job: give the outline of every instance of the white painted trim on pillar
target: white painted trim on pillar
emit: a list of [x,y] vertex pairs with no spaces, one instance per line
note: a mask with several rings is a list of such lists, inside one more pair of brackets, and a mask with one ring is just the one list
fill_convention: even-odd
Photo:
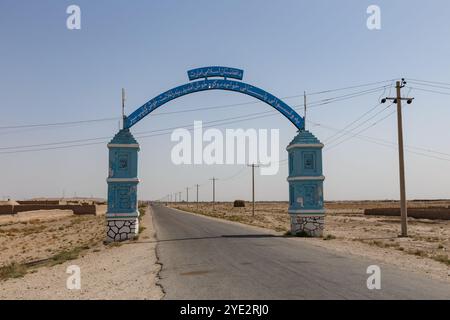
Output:
[[137,178],[107,178],[107,181],[108,183],[113,182],[134,182],[139,183],[139,179]]
[[316,180],[325,180],[325,178],[322,174],[322,176],[305,176],[289,177],[288,176],[287,181],[299,181]]
[[139,144],[108,144],[107,147],[110,148],[114,147],[115,148],[139,148]]
[[323,215],[326,213],[325,209],[315,210],[306,210],[300,209],[298,210],[288,210],[288,213],[291,214],[314,214],[314,216]]
[[293,144],[288,146],[286,150],[289,150],[293,148],[323,148],[324,146],[325,145],[321,143],[319,144]]
[[106,216],[107,220],[114,220],[133,219],[137,219],[139,216],[139,212],[135,211],[137,212],[129,213],[106,213]]

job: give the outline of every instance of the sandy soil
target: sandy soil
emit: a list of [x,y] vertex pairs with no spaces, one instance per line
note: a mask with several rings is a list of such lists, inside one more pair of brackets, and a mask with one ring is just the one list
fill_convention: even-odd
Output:
[[2,216],[0,220],[0,267],[7,265],[14,262],[19,263],[27,263],[49,258],[63,251],[70,250],[76,247],[81,247],[92,246],[100,243],[104,240],[105,230],[104,216],[77,216],[72,214],[72,211],[58,210],[51,210],[47,211],[41,210],[41,211],[21,213],[14,217],[8,216]]
[[[154,239],[154,234],[151,214],[146,213],[140,222],[145,228],[140,235],[139,240],[124,242],[119,245],[110,245],[96,244],[82,253],[80,258],[51,267],[40,267],[27,274],[22,278],[0,281],[0,299],[116,299],[160,299],[163,295],[161,288],[155,283],[160,267],[157,263],[155,252],[156,243]],[[80,266],[81,273],[81,290],[67,290],[66,282],[70,274],[66,273],[67,267],[72,265]],[[68,223],[64,219],[58,223]]]
[[[450,262],[449,258],[450,246],[450,221],[418,219],[409,219],[409,238],[399,238],[400,228],[400,217],[365,216],[363,212],[365,208],[393,207],[399,204],[391,201],[382,202],[368,201],[358,202],[332,202],[326,204],[327,212],[325,223],[324,239],[303,238],[299,239],[318,246],[330,248],[337,251],[368,257],[434,278],[450,282]],[[251,203],[246,203],[246,208],[233,208],[232,203],[216,203],[214,212],[210,203],[200,203],[198,210],[195,204],[180,203],[170,205],[179,209],[271,229],[283,233],[289,230],[289,216],[287,212],[288,204],[281,202],[256,203],[255,216],[252,216]],[[413,202],[408,205],[417,207],[432,206],[449,206],[449,201],[427,202]]]

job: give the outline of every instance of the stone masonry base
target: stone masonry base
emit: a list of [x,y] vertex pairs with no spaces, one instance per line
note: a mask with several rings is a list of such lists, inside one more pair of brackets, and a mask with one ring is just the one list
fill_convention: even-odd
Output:
[[296,235],[303,235],[313,237],[323,237],[324,221],[324,215],[309,216],[302,214],[290,214],[291,222],[291,234]]
[[109,242],[116,242],[128,240],[133,239],[138,235],[139,225],[138,218],[134,218],[130,219],[116,220],[111,220],[107,219],[106,224],[107,222],[106,234],[107,232],[106,241]]

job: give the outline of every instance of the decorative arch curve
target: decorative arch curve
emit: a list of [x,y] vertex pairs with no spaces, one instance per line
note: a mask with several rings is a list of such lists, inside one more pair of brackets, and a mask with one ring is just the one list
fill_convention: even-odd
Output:
[[[204,80],[194,81],[171,89],[161,94],[150,100],[127,117],[124,122],[124,129],[129,129],[145,117],[158,108],[172,100],[188,94],[209,90],[227,90],[249,95],[271,106],[287,118],[298,130],[304,130],[304,120],[294,109],[278,98],[264,90],[246,83],[227,79],[228,78],[242,79],[243,74],[243,70],[225,67],[206,67],[187,71],[190,80],[205,78]],[[224,79],[208,79],[208,77],[224,77]]]
[[[139,216],[137,195],[138,177],[138,157],[139,145],[129,129],[156,109],[172,100],[191,93],[209,90],[226,90],[246,94],[270,105],[292,122],[299,131],[287,148],[289,156],[289,210],[291,225],[291,234],[306,234],[310,236],[322,237],[324,227],[323,182],[325,178],[322,174],[322,152],[323,144],[311,133],[305,130],[304,119],[288,105],[273,95],[259,88],[240,81],[243,77],[243,70],[225,67],[207,67],[187,71],[190,82],[167,91],[150,100],[127,117],[124,117],[124,126],[114,137],[107,146],[109,150],[109,166],[107,182],[108,186],[108,208],[106,214],[107,226],[106,241],[121,241],[134,238],[138,235],[139,225]],[[223,77],[223,79],[207,79],[213,77]]]

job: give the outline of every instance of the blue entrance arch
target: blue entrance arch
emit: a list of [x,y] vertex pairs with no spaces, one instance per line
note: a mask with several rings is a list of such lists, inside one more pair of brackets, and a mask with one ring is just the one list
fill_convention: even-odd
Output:
[[[223,90],[232,91],[248,95],[258,99],[273,107],[294,124],[298,130],[304,130],[304,120],[299,114],[283,101],[264,90],[246,83],[227,79],[228,78],[242,79],[243,70],[225,67],[206,67],[188,71],[188,75],[190,80],[198,79],[203,76],[205,79],[188,83],[169,90],[150,100],[127,117],[124,122],[124,128],[130,128],[149,114],[170,101],[188,94],[209,90]],[[224,77],[224,79],[207,79],[210,77]]]
[[[131,133],[130,128],[154,111],[170,101],[188,94],[209,90],[224,90],[236,92],[251,96],[271,106],[288,119],[298,130],[297,135],[287,148],[289,156],[289,174],[288,178],[289,188],[289,213],[291,217],[291,233],[312,236],[322,236],[324,224],[323,196],[322,153],[323,144],[309,132],[305,130],[304,119],[291,107],[275,96],[262,89],[242,82],[244,70],[228,67],[212,66],[189,70],[188,75],[190,82],[167,91],[148,101],[128,116],[124,118],[123,127],[108,144],[109,152],[108,197],[108,209],[106,214],[107,224],[107,241],[120,241],[133,238],[138,234],[139,227],[137,201],[137,186],[139,182],[137,171],[139,145]],[[219,77],[224,79],[209,79]]]

